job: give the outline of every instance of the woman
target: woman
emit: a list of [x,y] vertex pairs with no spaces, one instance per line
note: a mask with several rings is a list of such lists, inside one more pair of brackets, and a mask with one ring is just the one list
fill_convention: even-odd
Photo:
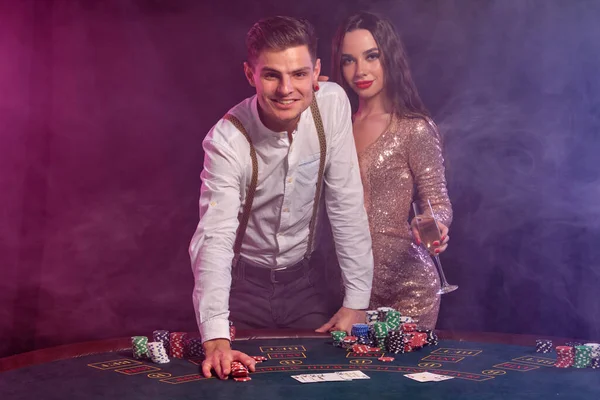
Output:
[[398,35],[390,22],[373,14],[362,12],[347,18],[339,28],[333,42],[333,79],[345,88],[354,107],[353,128],[365,194],[365,200],[373,243],[375,269],[371,307],[389,306],[399,310],[404,315],[413,317],[421,328],[434,329],[440,307],[439,277],[429,254],[420,243],[420,239],[414,223],[408,224],[412,201],[417,200],[422,210],[427,210],[427,199],[431,202],[435,214],[441,224],[441,242],[433,242],[437,254],[447,248],[448,230],[452,217],[452,211],[446,188],[440,135],[423,104],[411,76],[404,48]]

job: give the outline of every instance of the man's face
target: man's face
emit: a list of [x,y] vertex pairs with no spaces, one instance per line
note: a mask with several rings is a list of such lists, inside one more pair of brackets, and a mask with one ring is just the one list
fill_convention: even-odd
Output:
[[261,120],[266,127],[275,131],[291,131],[295,129],[300,114],[309,107],[313,97],[313,84],[315,84],[320,73],[320,59],[313,63],[307,46],[298,46],[279,51],[266,50],[260,53],[253,66],[245,62],[244,67],[246,76],[250,85],[256,88],[260,116]]

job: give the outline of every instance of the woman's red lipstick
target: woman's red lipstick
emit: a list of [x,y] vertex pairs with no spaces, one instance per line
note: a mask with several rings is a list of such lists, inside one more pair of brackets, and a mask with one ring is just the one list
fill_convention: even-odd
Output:
[[355,82],[356,87],[357,87],[360,89],[366,89],[370,87],[372,85],[373,81],[372,80],[370,81],[359,81]]

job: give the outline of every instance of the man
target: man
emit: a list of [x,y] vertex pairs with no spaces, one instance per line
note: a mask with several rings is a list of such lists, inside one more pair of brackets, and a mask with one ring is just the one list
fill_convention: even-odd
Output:
[[[316,35],[308,22],[286,17],[275,17],[258,21],[247,34],[248,58],[244,68],[247,80],[256,90],[256,95],[240,103],[213,127],[203,142],[205,156],[200,199],[200,220],[190,245],[190,254],[195,277],[194,306],[206,356],[202,369],[205,376],[210,377],[212,368],[218,377],[224,379],[229,375],[231,362],[237,359],[254,371],[254,360],[243,353],[230,350],[228,318],[239,328],[315,328],[322,333],[328,330],[350,330],[353,323],[363,322],[371,291],[373,267],[370,236],[352,131],[350,104],[342,88],[332,83],[323,83],[319,91],[320,60],[316,58]],[[313,217],[322,153],[325,153],[322,192],[335,243],[345,289],[343,305],[332,318],[322,291],[323,271],[310,262],[309,240]],[[245,231],[240,225],[252,183],[253,169],[258,171],[256,190]],[[326,140],[326,152],[322,152],[314,108],[309,108],[315,96]],[[243,231],[239,261],[233,254],[238,228]],[[256,153],[256,165],[252,162],[250,141]]]

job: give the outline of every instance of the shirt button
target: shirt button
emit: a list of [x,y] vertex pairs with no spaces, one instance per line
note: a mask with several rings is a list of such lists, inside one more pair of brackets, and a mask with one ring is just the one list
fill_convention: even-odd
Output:
[[287,207],[283,209],[283,212],[289,212],[289,207],[288,209]]
[[288,183],[292,183],[293,179],[290,177],[288,177],[287,180]]
[[210,204],[211,207],[213,207],[217,205],[218,204],[214,201],[211,201]]

